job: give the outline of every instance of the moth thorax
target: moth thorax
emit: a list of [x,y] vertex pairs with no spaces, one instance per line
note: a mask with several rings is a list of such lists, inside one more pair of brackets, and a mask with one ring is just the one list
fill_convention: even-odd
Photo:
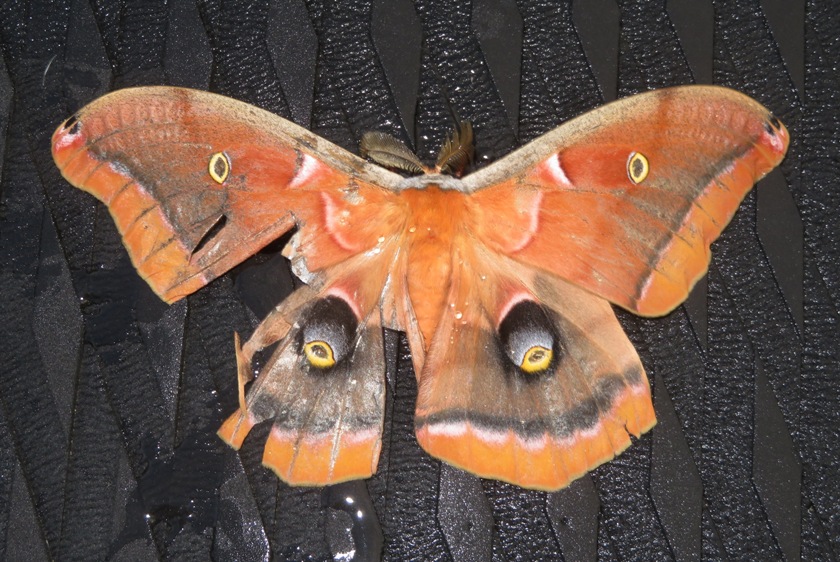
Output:
[[531,300],[523,300],[512,307],[500,324],[498,330],[498,337],[505,355],[522,375],[537,375],[550,371],[560,358],[562,352],[556,330],[547,313],[539,304]]
[[351,353],[359,321],[348,303],[339,297],[329,296],[315,302],[304,316],[303,324],[300,333],[300,353],[304,361],[311,367],[322,370],[329,369],[340,363]]

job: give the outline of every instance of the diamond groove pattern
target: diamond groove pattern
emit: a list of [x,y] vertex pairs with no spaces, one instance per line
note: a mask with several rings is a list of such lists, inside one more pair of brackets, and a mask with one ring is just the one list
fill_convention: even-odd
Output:
[[[416,127],[421,156],[429,156],[451,125],[447,103],[476,125],[480,163],[492,160],[576,114],[616,95],[695,80],[736,86],[771,107],[791,129],[792,149],[773,186],[749,198],[715,248],[708,296],[660,320],[620,316],[651,375],[660,425],[616,460],[559,493],[545,494],[476,479],[427,457],[414,441],[412,420],[416,386],[404,338],[391,341],[386,434],[379,470],[365,485],[352,487],[380,526],[386,560],[442,560],[827,559],[840,553],[840,356],[840,266],[839,221],[840,81],[834,67],[840,53],[840,17],[831,3],[758,0],[691,4],[681,1],[560,2],[538,0],[404,0],[396,10],[380,0],[186,0],[11,1],[0,6],[0,150],[0,558],[327,560],[342,555],[341,526],[321,489],[289,489],[259,464],[268,427],[256,427],[238,454],[217,441],[214,428],[237,404],[232,332],[248,335],[265,309],[288,293],[294,283],[278,262],[278,243],[172,310],[159,303],[134,273],[104,208],[63,182],[47,149],[53,128],[84,103],[113,88],[166,82],[212,89],[292,117],[351,150],[365,130],[378,129],[410,140]],[[377,559],[377,540],[358,540],[355,560]],[[510,14],[509,31],[495,32],[499,13]]]

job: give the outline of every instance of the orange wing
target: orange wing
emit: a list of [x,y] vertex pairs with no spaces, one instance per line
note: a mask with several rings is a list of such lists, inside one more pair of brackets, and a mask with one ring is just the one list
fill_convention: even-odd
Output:
[[[295,270],[309,284],[281,304],[242,347],[237,343],[241,408],[226,421],[218,434],[237,449],[254,424],[270,419],[273,424],[262,461],[291,484],[324,484],[372,475],[378,460],[384,411],[384,364],[379,306],[403,228],[405,210],[393,191],[386,189],[403,178],[370,164],[291,123],[255,107],[221,96],[186,89],[157,87],[122,90],[97,100],[60,125],[53,138],[53,157],[67,180],[107,204],[137,271],[164,300],[171,303],[200,288],[297,224],[299,228],[289,248]],[[253,354],[276,342],[280,344],[245,397],[245,383],[251,380]]]
[[608,302],[579,288],[470,243],[456,242],[448,304],[433,337],[420,378],[415,422],[418,441],[428,453],[481,476],[498,479],[529,488],[557,490],[628,448],[631,435],[638,437],[656,424],[648,382],[639,358],[619,324]]
[[633,312],[647,316],[663,315],[679,305],[708,268],[711,242],[718,237],[753,184],[781,162],[789,141],[787,130],[766,108],[740,93],[718,87],[694,86],[654,91],[620,100],[573,120],[482,171],[463,180],[472,191],[478,236],[493,250],[566,279]]
[[401,177],[369,164],[286,120],[248,104],[209,93],[178,88],[152,87],[118,91],[96,100],[63,123],[53,135],[53,155],[66,180],[107,204],[137,270],[162,299],[171,303],[197,290],[298,224],[308,272],[314,272],[375,246],[382,230],[374,231],[370,221],[358,220],[352,223],[370,226],[348,232],[345,213],[387,213],[395,194],[378,187],[400,181]]
[[606,300],[643,315],[661,315],[680,304],[709,264],[709,246],[729,221],[749,188],[782,159],[788,143],[787,131],[765,108],[741,94],[720,88],[688,87],[649,93],[619,101],[571,121],[493,165],[462,180],[469,195],[450,244],[454,250],[448,261],[416,269],[445,271],[447,291],[434,326],[423,330],[428,349],[420,372],[416,422],[418,441],[430,454],[477,474],[537,489],[556,490],[614,456],[656,423],[650,392],[643,366]]

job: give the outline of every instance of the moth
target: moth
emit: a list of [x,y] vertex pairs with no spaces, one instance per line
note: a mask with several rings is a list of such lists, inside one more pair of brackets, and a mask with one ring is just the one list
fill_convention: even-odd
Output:
[[[649,92],[617,101],[565,123],[495,163],[460,178],[443,172],[459,168],[468,155],[468,126],[451,138],[436,167],[426,168],[396,143],[372,137],[367,150],[381,162],[421,172],[409,178],[367,161],[282,118],[242,102],[209,93],[170,87],[148,87],[118,91],[96,100],[59,126],[53,137],[52,154],[65,179],[107,204],[137,271],[163,300],[170,304],[199,289],[291,229],[298,229],[284,251],[305,285],[277,306],[244,344],[235,336],[240,406],[221,427],[218,435],[237,449],[255,424],[273,419],[262,461],[290,485],[321,485],[368,477],[375,471],[381,446],[385,399],[383,327],[406,332],[418,384],[415,423],[417,441],[429,454],[478,475],[541,490],[556,490],[618,454],[656,423],[649,385],[639,357],[617,321],[611,303],[642,316],[662,316],[681,304],[709,265],[710,248],[755,182],[782,161],[790,139],[784,126],[764,107],[740,93],[719,87],[691,86]],[[253,385],[252,362],[257,351],[278,343]]]

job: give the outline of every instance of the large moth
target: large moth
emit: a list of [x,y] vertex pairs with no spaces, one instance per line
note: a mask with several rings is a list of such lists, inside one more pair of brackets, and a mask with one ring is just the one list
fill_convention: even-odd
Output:
[[[165,87],[120,90],[95,101],[64,122],[53,135],[53,157],[67,180],[107,204],[138,273],[169,304],[199,289],[295,226],[299,228],[286,250],[295,271],[307,284],[277,306],[243,345],[235,338],[241,404],[218,433],[237,449],[255,423],[274,420],[262,460],[286,482],[297,485],[323,485],[372,475],[380,452],[385,389],[382,327],[406,331],[419,386],[415,420],[417,440],[429,454],[473,473],[535,489],[556,490],[619,453],[656,423],[649,386],[639,357],[617,321],[610,303],[644,316],[664,315],[683,302],[708,265],[710,248],[755,182],[780,162],[788,146],[788,131],[766,108],[740,93],[718,87],[694,86],[655,91],[619,100],[568,122],[491,165],[460,178],[442,174],[449,161],[409,178],[364,160],[279,117],[241,102],[205,92]],[[280,342],[246,395],[255,353]],[[379,160],[409,158],[396,149]]]

